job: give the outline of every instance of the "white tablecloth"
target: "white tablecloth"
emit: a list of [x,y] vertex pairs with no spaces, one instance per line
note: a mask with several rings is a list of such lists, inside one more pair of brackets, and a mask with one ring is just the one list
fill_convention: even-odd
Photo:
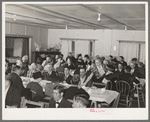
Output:
[[[109,104],[116,98],[117,98],[118,94],[118,92],[110,90],[106,90],[105,93],[101,93],[100,91],[102,90],[98,88],[96,89],[94,89],[86,87],[82,87],[85,91],[89,93],[90,97],[90,101],[91,100],[102,102],[105,102]],[[24,81],[23,82],[24,87],[26,87],[29,82],[33,82],[35,80],[32,78],[22,77],[20,78]],[[45,91],[45,87],[47,83],[51,83],[51,81],[43,80],[38,83],[42,86],[43,90],[44,91]],[[72,86],[74,85],[60,83],[62,85],[66,87],[66,88],[70,88],[68,87]]]
[[[34,82],[34,79],[32,78],[25,77],[21,77],[21,78],[23,82],[23,85],[26,89],[27,84],[31,82]],[[45,87],[47,83],[51,83],[51,81],[43,80],[42,80],[38,83],[42,86],[44,93],[45,91]]]
[[99,88],[95,89],[84,87],[85,91],[87,91],[88,92],[90,96],[90,100],[102,102],[105,102],[109,104],[115,99],[117,98],[118,94],[118,92],[110,90],[105,90],[105,92],[103,93],[99,92],[102,90]]

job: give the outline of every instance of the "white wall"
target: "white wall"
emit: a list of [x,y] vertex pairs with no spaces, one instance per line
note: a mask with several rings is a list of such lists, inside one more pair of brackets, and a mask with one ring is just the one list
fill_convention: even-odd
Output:
[[[126,30],[128,31],[122,30],[71,30],[53,29],[49,29],[48,32],[48,45],[53,44],[57,44],[61,42],[60,39],[61,38],[71,38],[88,39],[95,39],[99,40],[95,42],[95,55],[105,56],[108,55],[118,56],[118,48],[119,44],[118,40],[133,41],[145,41],[145,31],[132,31]],[[116,52],[115,50],[114,52],[113,48],[115,45],[117,48]],[[81,46],[83,46],[82,44]]]

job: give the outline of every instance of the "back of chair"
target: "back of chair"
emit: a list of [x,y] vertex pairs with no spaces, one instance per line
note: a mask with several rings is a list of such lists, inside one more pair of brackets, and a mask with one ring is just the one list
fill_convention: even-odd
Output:
[[112,90],[112,82],[110,81],[109,80],[106,84],[106,89],[108,90]]
[[45,89],[45,95],[52,97],[53,87],[53,83],[47,83]]
[[125,81],[117,81],[116,86],[117,90],[120,94],[121,96],[125,96],[129,95],[131,89],[129,83],[128,83]]
[[36,108],[44,108],[44,103],[40,102],[36,102],[25,99],[23,104],[22,107],[23,108],[27,108],[27,103],[29,105],[36,106]]

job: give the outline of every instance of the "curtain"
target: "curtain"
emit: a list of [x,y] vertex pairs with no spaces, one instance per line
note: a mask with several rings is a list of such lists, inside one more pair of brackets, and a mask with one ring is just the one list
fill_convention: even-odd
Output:
[[22,51],[22,56],[27,55],[29,56],[29,38],[22,38],[22,44],[23,42]]
[[129,63],[130,62],[132,58],[138,58],[139,48],[139,44],[138,43],[124,42],[120,42],[119,51],[119,56],[123,56],[124,57],[126,62]]
[[6,57],[13,57],[14,43],[14,38],[6,37],[6,42],[5,51],[6,55],[5,53]]
[[13,56],[16,57],[22,57],[22,51],[23,41],[21,40],[24,40],[20,38],[16,38],[14,41],[14,47]]
[[146,55],[145,50],[145,45],[146,44],[142,43],[140,45],[140,54],[139,61],[141,62],[145,62],[145,53]]

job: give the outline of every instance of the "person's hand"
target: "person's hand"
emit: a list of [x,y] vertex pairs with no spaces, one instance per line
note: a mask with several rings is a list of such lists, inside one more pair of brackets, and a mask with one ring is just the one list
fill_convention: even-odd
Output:
[[63,84],[66,84],[66,81],[63,81]]

